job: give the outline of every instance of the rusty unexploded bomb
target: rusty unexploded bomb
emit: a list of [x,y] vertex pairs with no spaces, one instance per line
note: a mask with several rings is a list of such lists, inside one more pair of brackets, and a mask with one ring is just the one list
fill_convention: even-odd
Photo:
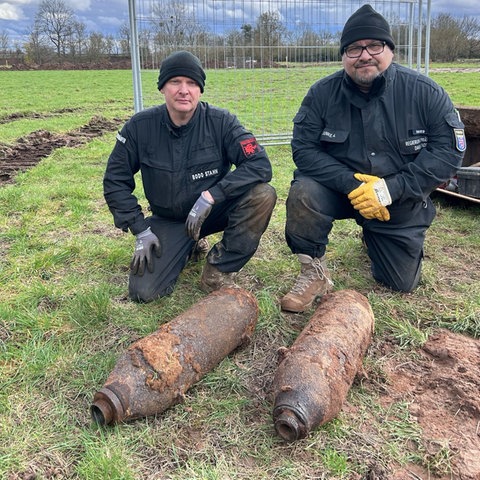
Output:
[[90,409],[93,420],[101,425],[122,422],[161,413],[171,406],[182,401],[185,392],[218,364],[235,349],[248,343],[253,335],[258,317],[258,306],[254,296],[242,288],[223,288],[210,294],[168,323],[164,324],[155,332],[135,342],[120,357],[104,385],[95,395]]
[[341,290],[324,296],[308,323],[290,348],[281,350],[280,360],[273,380],[274,400],[273,418],[276,433],[285,440],[290,442],[306,437],[310,431],[334,418],[340,411],[357,372],[362,364],[363,358],[371,342],[374,326],[374,316],[370,305],[366,297],[352,290]]

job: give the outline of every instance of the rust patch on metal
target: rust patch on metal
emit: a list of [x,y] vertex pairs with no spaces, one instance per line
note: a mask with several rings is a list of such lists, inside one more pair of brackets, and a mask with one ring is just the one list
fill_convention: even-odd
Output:
[[[177,347],[180,343],[178,336],[170,334],[166,332],[159,331],[136,342],[130,350],[134,351],[142,356],[145,361],[152,369],[147,374],[145,382],[150,388],[161,391],[166,388],[172,387],[178,379],[183,369]],[[134,354],[131,358],[133,362]]]

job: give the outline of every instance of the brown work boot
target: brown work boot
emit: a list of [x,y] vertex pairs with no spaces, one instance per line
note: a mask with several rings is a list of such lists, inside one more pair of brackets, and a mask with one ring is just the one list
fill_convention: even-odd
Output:
[[217,290],[224,286],[236,286],[235,282],[236,272],[222,272],[218,270],[215,266],[210,264],[211,263],[206,262],[203,270],[200,282],[200,288],[204,291],[209,293],[215,290]]
[[210,249],[210,245],[207,238],[203,237],[204,238],[201,238],[196,242],[192,252],[191,259],[192,262],[197,262],[202,259],[205,258],[208,253]]
[[301,271],[293,287],[281,300],[281,310],[297,313],[302,312],[311,306],[315,299],[331,291],[333,284],[325,264],[325,257],[317,258],[313,258],[308,255],[302,254],[297,254],[301,265]]

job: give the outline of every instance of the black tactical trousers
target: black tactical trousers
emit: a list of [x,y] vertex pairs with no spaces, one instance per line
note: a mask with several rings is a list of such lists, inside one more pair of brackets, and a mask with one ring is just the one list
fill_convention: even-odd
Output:
[[435,215],[435,208],[429,197],[426,201],[391,205],[387,207],[392,218],[386,222],[365,219],[353,207],[345,194],[329,189],[309,177],[298,176],[292,183],[287,200],[286,240],[292,252],[296,254],[301,253],[316,257],[324,256],[329,235],[335,220],[352,218],[362,227],[365,242],[371,262],[372,275],[377,281],[395,290],[409,292],[416,287],[420,278],[425,234]]
[[[276,193],[274,188],[268,184],[257,184],[241,197],[214,205],[210,214],[205,220],[200,233],[200,238],[223,231],[223,239],[213,246],[207,256],[207,261],[223,272],[237,272],[247,263],[257,250],[262,235],[268,226],[276,200]],[[196,243],[185,233],[185,221],[179,221],[153,215],[147,219],[153,232],[159,237],[162,250],[159,259],[154,255],[154,270],[151,274],[146,268],[143,276],[129,274],[129,296],[133,301],[148,302],[171,293],[181,272],[192,255]]]

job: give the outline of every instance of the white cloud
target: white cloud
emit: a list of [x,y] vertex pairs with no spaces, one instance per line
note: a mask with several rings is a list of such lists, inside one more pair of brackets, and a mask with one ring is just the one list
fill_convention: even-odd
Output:
[[66,0],[65,3],[66,4],[76,11],[87,11],[91,9],[91,3],[93,3],[89,0]]
[[121,24],[125,23],[125,19],[118,18],[109,16],[107,17],[99,16],[101,17],[98,17],[99,22],[100,22],[105,25],[118,26],[123,25]]
[[13,6],[18,5],[25,5],[36,4],[40,2],[42,0],[11,0],[7,2],[3,2],[2,4],[13,5]]
[[480,16],[480,8],[478,0],[463,0],[461,5],[452,5],[452,0],[432,0],[431,6],[432,10],[432,17],[439,13],[443,13],[450,14],[455,17],[467,15],[472,15],[478,17]]
[[10,3],[0,3],[0,19],[5,20],[19,20],[23,17],[23,13],[22,9],[17,6]]

